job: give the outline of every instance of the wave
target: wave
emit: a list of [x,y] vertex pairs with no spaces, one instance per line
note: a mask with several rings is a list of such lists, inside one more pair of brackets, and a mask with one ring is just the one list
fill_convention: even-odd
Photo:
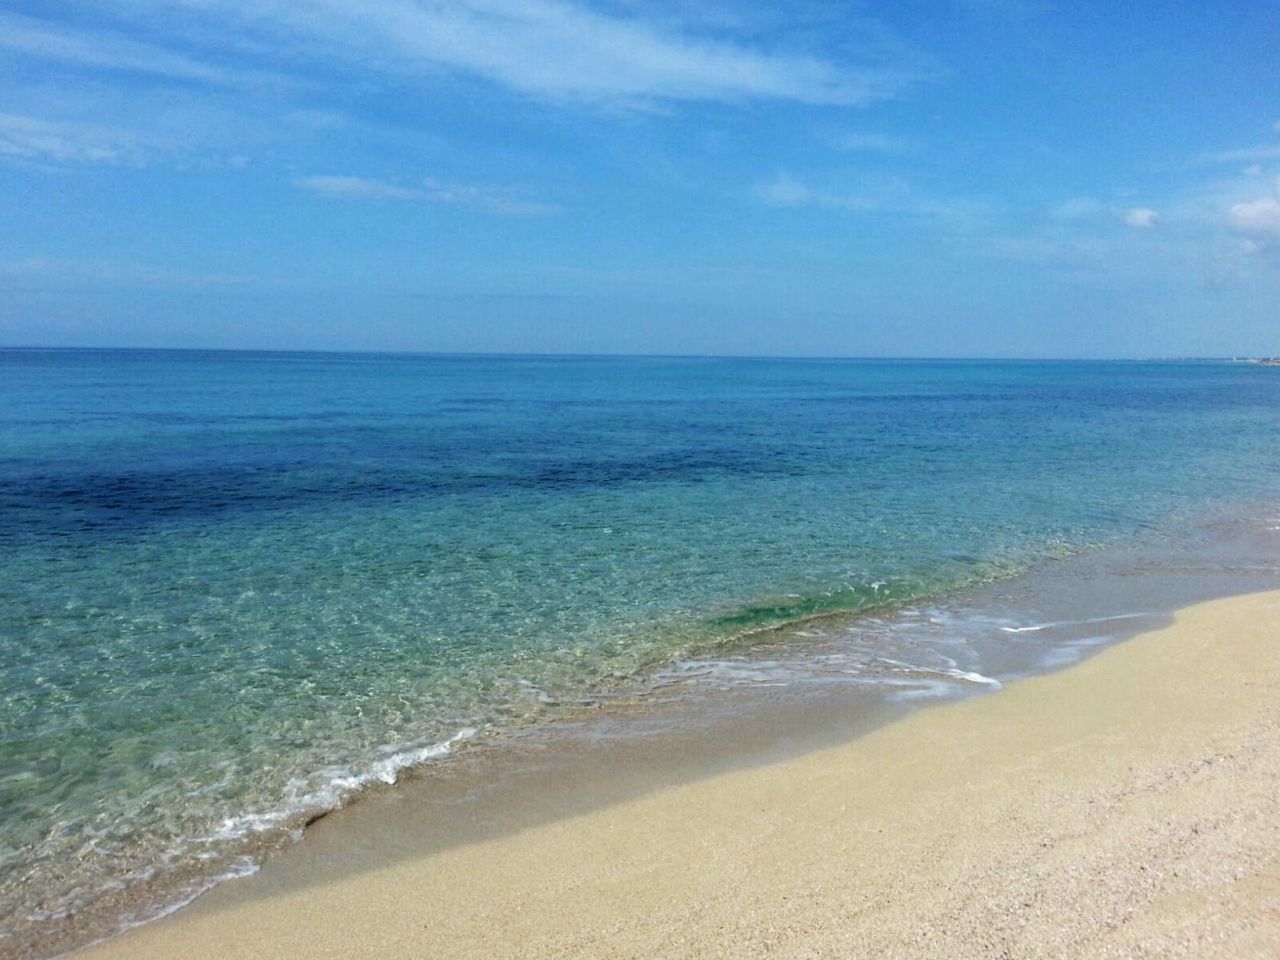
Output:
[[300,793],[301,782],[295,779],[286,785],[284,800],[280,805],[266,810],[249,812],[225,819],[213,833],[194,839],[198,842],[212,843],[237,840],[299,822],[305,826],[341,807],[354,794],[375,783],[394,784],[404,770],[450,755],[458,745],[475,737],[479,730],[474,727],[465,727],[446,740],[419,746],[404,744],[382,748],[388,755],[359,772],[352,772],[337,768],[320,772],[326,779],[320,788]]

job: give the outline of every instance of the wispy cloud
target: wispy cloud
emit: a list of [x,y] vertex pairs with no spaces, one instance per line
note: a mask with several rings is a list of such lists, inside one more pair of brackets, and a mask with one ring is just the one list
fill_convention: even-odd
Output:
[[874,186],[860,184],[857,189],[841,191],[817,189],[785,172],[780,172],[772,180],[758,183],[753,188],[753,195],[767,206],[783,208],[811,207],[852,212],[870,212],[902,208],[907,191],[904,183],[896,178],[881,178]]
[[234,86],[283,82],[278,75],[256,70],[232,69],[212,65],[152,44],[140,42],[108,31],[86,32],[25,16],[0,13],[0,48],[22,56],[110,70],[152,75],[204,84]]
[[43,163],[77,163],[142,166],[157,145],[145,142],[136,133],[96,124],[57,122],[20,114],[0,114],[0,156]]
[[1200,163],[1208,165],[1231,163],[1251,163],[1263,161],[1280,159],[1280,144],[1266,144],[1229,150],[1215,151],[1202,154],[1198,158]]
[[1106,206],[1094,198],[1086,197],[1074,197],[1060,203],[1049,210],[1050,220],[1068,222],[1096,219],[1106,211]]
[[1280,266],[1280,175],[1262,179],[1260,171],[1247,171],[1232,177],[1188,186],[1170,199],[1167,205],[1170,224],[1176,224],[1197,240],[1202,249],[1218,248],[1218,256],[1235,259],[1237,267],[1246,260],[1255,267],[1270,270]]
[[37,257],[0,260],[0,277],[11,282],[39,285],[48,284],[61,289],[71,286],[123,286],[149,288],[236,288],[260,283],[252,278],[230,274],[173,270],[142,263],[128,263],[119,261]]
[[1158,192],[1150,205],[1132,206],[1081,195],[1049,208],[1043,217],[1003,217],[1003,232],[975,246],[1003,259],[1042,264],[1088,283],[1107,277],[1127,283],[1195,282],[1217,290],[1244,289],[1257,282],[1273,285],[1280,276],[1280,178],[1262,182],[1257,175],[1238,173],[1228,177],[1192,182]]
[[1048,212],[1049,220],[1058,224],[1103,225],[1117,221],[1133,229],[1150,229],[1156,226],[1160,218],[1159,212],[1149,207],[1124,207],[1107,204],[1091,197],[1074,197],[1052,207]]
[[[162,162],[178,168],[243,169],[252,164],[249,156],[234,146],[232,133],[245,137],[248,124],[217,112],[204,111],[197,105],[144,99],[146,117],[133,119],[92,100],[75,110],[77,117],[92,116],[94,106],[102,107],[100,120],[72,119],[52,119],[18,112],[0,113],[0,159],[45,169],[84,165],[144,168]],[[221,138],[214,135],[219,124],[231,131]]]
[[331,197],[362,200],[410,200],[421,199],[424,194],[421,190],[355,176],[337,175],[319,175],[299,178],[294,181],[295,185],[301,189]]
[[757,182],[752,189],[752,194],[757,201],[771,207],[790,208],[812,207],[825,210],[870,214],[875,213],[967,222],[984,217],[986,212],[983,205],[967,200],[936,199],[922,195],[903,179],[895,176],[858,176],[851,185],[841,189],[818,189],[784,171],[778,173],[772,180]]
[[266,36],[300,62],[340,61],[356,69],[419,75],[444,69],[479,77],[524,94],[543,98],[627,105],[658,101],[740,101],[766,99],[819,104],[859,105],[894,97],[928,75],[921,59],[900,54],[891,60],[880,50],[869,52],[863,62],[765,47],[752,40],[700,33],[668,21],[615,15],[565,0],[441,0],[425,4],[409,0],[388,0],[375,4],[346,0],[297,0],[291,3],[264,3],[259,0],[135,0],[133,9],[177,19],[182,14],[204,15],[204,29],[232,29],[240,36]]
[[442,182],[434,179],[426,179],[425,184],[427,198],[433,202],[470,207],[491,213],[514,216],[536,216],[557,213],[561,209],[554,205],[523,199],[518,191],[510,187]]
[[797,207],[819,202],[821,197],[799,180],[784,172],[779,172],[772,181],[755,183],[752,191],[754,196],[765,205],[776,207]]
[[913,145],[909,140],[901,137],[871,132],[849,132],[832,137],[829,142],[837,150],[854,153],[874,153],[892,155],[898,155],[911,152]]
[[1159,218],[1158,212],[1150,208],[1142,207],[1137,207],[1124,210],[1120,217],[1127,226],[1137,229],[1149,229],[1155,226]]
[[294,185],[302,189],[329,197],[356,200],[381,200],[422,201],[470,208],[488,213],[511,216],[535,216],[559,212],[559,208],[550,204],[525,199],[517,188],[496,185],[453,183],[427,178],[418,185],[411,186],[349,175],[318,175],[295,179]]

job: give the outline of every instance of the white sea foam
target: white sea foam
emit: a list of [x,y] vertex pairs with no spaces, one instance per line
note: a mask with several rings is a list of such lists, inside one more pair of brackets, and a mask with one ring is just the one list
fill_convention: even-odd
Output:
[[[194,853],[190,850],[172,851],[163,859],[172,860],[187,856],[195,860],[215,859],[219,855],[214,848],[272,830],[283,829],[292,823],[339,809],[353,794],[373,783],[394,784],[403,770],[449,755],[461,743],[474,737],[479,731],[472,726],[460,730],[447,740],[425,744],[405,743],[387,745],[382,748],[383,757],[369,764],[360,772],[333,769],[319,772],[324,784],[308,791],[302,781],[295,780],[286,785],[284,801],[272,809],[248,812],[225,820],[209,834],[192,838],[189,843],[210,845],[206,850]],[[137,926],[176,911],[221,882],[251,875],[260,868],[253,856],[243,855],[233,859],[227,869],[180,889],[179,895],[153,909],[121,917],[116,931]],[[155,873],[155,869],[125,877],[127,881],[147,881]],[[53,920],[56,916],[28,918],[35,920]],[[293,830],[295,840],[301,833],[301,827]]]
[[1056,621],[1026,626],[1012,627],[1002,626],[998,628],[1003,632],[1015,634],[1040,631],[1060,627],[1073,626],[1141,618],[1153,615],[1145,612],[1136,612],[1088,619]]
[[677,660],[655,675],[652,689],[658,689],[674,685],[691,683],[718,686],[782,686],[797,673],[794,667],[781,661],[725,658],[712,660]]
[[1002,688],[1002,683],[996,679],[977,672],[964,670],[954,666],[937,668],[922,666],[884,657],[878,657],[877,661],[914,673],[944,677],[965,682],[991,686],[997,689]]
[[382,748],[388,755],[368,765],[360,773],[334,768],[319,772],[324,779],[322,786],[308,791],[302,781],[295,779],[286,784],[284,802],[270,810],[249,812],[225,819],[219,827],[207,836],[197,838],[197,842],[221,842],[240,839],[282,827],[290,822],[339,809],[352,794],[373,783],[394,784],[404,769],[449,755],[457,745],[474,737],[479,730],[468,726],[444,741],[421,745],[408,743],[391,745]]
[[953,688],[951,684],[942,680],[927,680],[918,678],[911,680],[893,680],[884,682],[886,686],[901,688],[889,695],[890,701],[942,698],[952,694]]

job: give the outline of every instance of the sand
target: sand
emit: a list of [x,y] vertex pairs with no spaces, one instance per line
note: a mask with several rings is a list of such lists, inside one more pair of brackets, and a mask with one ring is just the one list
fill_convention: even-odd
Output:
[[769,765],[719,774],[497,838],[401,859],[280,894],[228,903],[210,899],[85,952],[91,960],[171,958],[840,957],[1280,957],[1280,592],[1209,602],[1180,612],[1171,626],[1124,642],[1064,672],[1011,684],[991,696],[929,708],[854,741]]

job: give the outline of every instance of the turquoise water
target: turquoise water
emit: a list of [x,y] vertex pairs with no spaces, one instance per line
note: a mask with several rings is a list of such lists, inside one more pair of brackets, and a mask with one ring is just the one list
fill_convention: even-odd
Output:
[[1280,489],[1280,370],[1238,364],[1028,363],[450,357],[172,352],[0,350],[0,929],[17,938],[201,863],[205,875],[242,869],[250,841],[283,834],[365,784],[448,751],[461,741],[545,716],[690,653],[782,621],[903,601],[1003,575],[1220,505],[1273,498]]

